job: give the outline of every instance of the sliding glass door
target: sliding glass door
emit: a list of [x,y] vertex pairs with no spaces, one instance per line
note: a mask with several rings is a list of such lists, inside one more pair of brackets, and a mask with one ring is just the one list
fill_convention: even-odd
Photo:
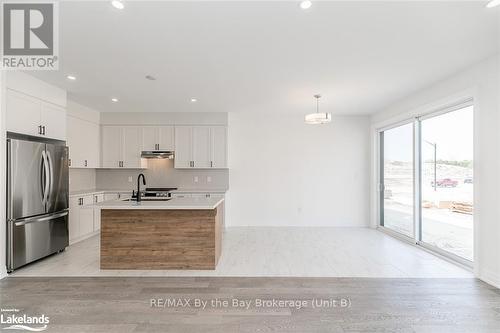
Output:
[[471,261],[473,260],[473,121],[473,107],[469,106],[455,111],[421,120],[421,167],[422,179],[421,188],[422,198],[421,221],[421,238],[422,242]]
[[416,119],[412,122],[385,130],[380,133],[380,225],[385,228],[411,238],[418,244],[459,260],[473,261],[473,253],[473,107],[471,103],[465,103],[450,109]]
[[381,174],[383,191],[381,191],[381,199],[382,207],[381,222],[383,226],[394,231],[410,237],[414,237],[414,170],[413,147],[413,124],[410,123],[387,130],[381,133],[381,138],[383,157],[381,165]]

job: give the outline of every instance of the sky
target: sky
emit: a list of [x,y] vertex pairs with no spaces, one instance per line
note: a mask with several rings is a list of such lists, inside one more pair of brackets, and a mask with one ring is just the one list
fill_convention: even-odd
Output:
[[[422,135],[422,160],[433,160],[434,149],[430,143],[437,143],[437,160],[473,160],[473,106],[456,111],[423,120],[421,125]],[[385,160],[409,162],[413,161],[413,124],[411,123],[384,132]]]

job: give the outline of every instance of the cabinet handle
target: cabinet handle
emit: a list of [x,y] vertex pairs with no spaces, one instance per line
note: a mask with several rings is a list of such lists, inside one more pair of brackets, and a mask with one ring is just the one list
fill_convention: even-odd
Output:
[[213,161],[210,162],[210,166],[212,169],[213,165]]
[[79,204],[80,206],[83,205],[83,198],[79,198]]
[[46,134],[45,130],[45,126],[42,126],[43,133],[41,134],[45,135]]
[[94,196],[94,202],[97,203],[98,201],[98,197],[96,196]]

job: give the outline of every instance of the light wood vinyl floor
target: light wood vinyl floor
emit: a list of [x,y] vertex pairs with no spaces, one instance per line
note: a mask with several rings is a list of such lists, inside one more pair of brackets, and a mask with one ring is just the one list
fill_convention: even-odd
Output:
[[14,277],[39,276],[213,276],[316,277],[357,277],[400,278],[408,277],[415,278],[473,278],[472,273],[423,250],[402,242],[379,231],[367,228],[320,228],[266,227],[244,228],[227,228],[224,234],[222,256],[215,271],[178,270],[150,271],[132,270],[99,270],[99,237],[96,236],[71,246],[63,253],[52,256],[18,270],[10,275]]
[[[50,318],[47,332],[174,332],[178,333],[201,332],[352,332],[483,333],[500,332],[500,291],[475,279],[349,278],[282,278],[170,277],[130,277],[58,278],[48,277],[16,278],[8,277],[0,282],[0,299],[2,308],[16,308],[29,315],[39,315],[44,314]],[[248,309],[236,308],[211,308],[177,307],[151,308],[151,300],[159,298],[203,299],[209,301],[216,298],[246,300],[253,303]],[[276,299],[282,300],[345,299],[350,300],[350,307],[324,308],[303,307],[257,308],[253,302],[258,298],[267,300]]]

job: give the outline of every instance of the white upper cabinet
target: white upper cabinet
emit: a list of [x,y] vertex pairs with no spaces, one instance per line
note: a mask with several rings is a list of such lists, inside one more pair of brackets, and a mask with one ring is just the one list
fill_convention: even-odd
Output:
[[41,102],[35,98],[7,89],[6,94],[6,108],[7,112],[6,116],[7,130],[12,132],[39,136],[41,131],[40,123],[41,117],[40,112]]
[[142,128],[142,150],[147,151],[157,150],[158,140],[159,142],[158,136],[158,132],[157,127],[150,126],[146,126]]
[[175,162],[174,164],[176,168],[227,168],[227,128],[223,126],[175,126]]
[[193,145],[192,143],[193,155],[193,168],[211,168],[211,160],[210,151],[211,147],[210,132],[210,128],[205,126],[193,126],[192,129],[192,137]]
[[99,159],[100,161],[100,143],[99,139],[100,135],[100,129],[98,124],[92,122],[68,115],[67,120],[67,144],[69,148],[70,167],[75,168],[96,168],[100,166]]
[[102,126],[102,167],[107,168],[142,168],[141,153],[143,146],[142,142],[143,138],[143,132],[141,127],[135,126]]
[[41,110],[40,123],[43,127],[43,136],[50,138],[57,139],[66,139],[66,110],[63,108],[49,103],[41,102]]
[[174,164],[175,168],[188,168],[192,167],[192,159],[193,161],[192,152],[192,127],[188,126],[176,126],[175,129],[175,147]]
[[142,131],[140,127],[126,126],[122,128],[122,167],[131,168],[139,168],[141,167],[142,135]]
[[6,127],[7,131],[23,134],[43,137],[61,140],[66,140],[66,91],[46,83],[28,74],[18,71],[9,71],[5,73],[6,93]]
[[174,151],[174,126],[143,126],[142,129],[142,150],[149,151],[157,150],[161,150]]
[[174,140],[174,127],[172,126],[160,126],[162,127],[158,127],[158,131],[159,137],[158,142],[159,146],[159,150],[173,151],[175,147]]
[[122,128],[118,126],[102,126],[102,167],[107,168],[114,168],[121,167],[122,163]]
[[221,126],[215,126],[211,128],[211,167],[216,168],[228,168],[227,157],[227,127]]
[[42,101],[42,100],[29,96],[17,91],[6,89],[6,110],[7,130],[11,132],[30,135],[50,138],[62,140],[66,140],[66,110],[62,107]]

